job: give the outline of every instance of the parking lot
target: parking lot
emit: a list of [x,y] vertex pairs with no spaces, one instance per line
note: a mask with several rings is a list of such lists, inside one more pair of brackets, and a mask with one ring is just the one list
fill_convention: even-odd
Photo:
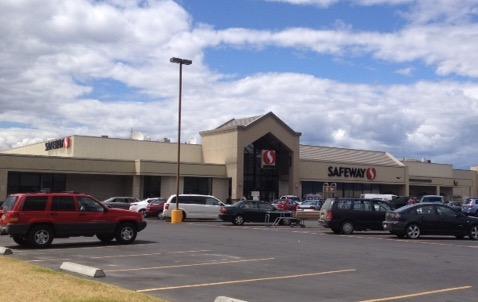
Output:
[[213,301],[216,296],[227,296],[250,301],[477,301],[478,293],[477,265],[478,242],[467,240],[457,240],[452,237],[425,237],[419,240],[398,239],[384,232],[361,232],[349,236],[333,234],[311,221],[306,228],[276,227],[249,224],[239,226],[213,221],[191,221],[176,225],[155,219],[148,219],[148,227],[138,235],[137,241],[131,245],[103,245],[95,238],[82,238],[56,239],[50,249],[38,250],[18,248],[8,236],[0,236],[0,245],[12,248],[15,257],[58,270],[63,260],[101,268],[105,271],[106,277],[98,280],[174,301]]

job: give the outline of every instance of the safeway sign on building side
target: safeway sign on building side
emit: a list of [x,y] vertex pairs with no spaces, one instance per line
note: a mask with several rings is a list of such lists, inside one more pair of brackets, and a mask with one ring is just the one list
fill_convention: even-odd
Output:
[[272,167],[276,166],[277,156],[276,151],[274,150],[262,150],[261,153],[261,167]]

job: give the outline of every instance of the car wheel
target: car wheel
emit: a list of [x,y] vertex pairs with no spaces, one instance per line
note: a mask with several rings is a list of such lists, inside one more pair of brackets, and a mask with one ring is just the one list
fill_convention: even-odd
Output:
[[115,237],[118,242],[122,244],[128,244],[132,243],[135,239],[137,235],[136,227],[133,224],[129,223],[121,223],[117,228],[116,230]]
[[143,209],[139,210],[138,214],[139,213],[144,217],[146,217],[146,210],[144,209]]
[[12,235],[12,238],[18,245],[23,246],[28,246],[29,244],[28,239],[23,236],[14,235],[13,237]]
[[473,225],[470,230],[469,235],[470,239],[474,240],[478,240],[478,225]]
[[53,240],[53,235],[54,237],[53,231],[51,227],[46,225],[36,225],[31,228],[28,234],[28,243],[30,243],[33,247],[38,248],[45,248],[49,246]]
[[334,232],[332,233],[339,234],[340,234],[341,230],[340,232],[340,229],[336,228],[332,228],[330,229]]
[[243,217],[244,216],[238,215],[234,217],[233,220],[233,224],[236,225],[243,225],[245,221]]
[[406,233],[407,237],[411,239],[417,239],[420,237],[421,233],[421,231],[418,225],[414,224],[411,224],[407,226]]
[[354,231],[354,227],[352,223],[347,221],[347,222],[342,223],[341,230],[343,234],[349,235],[353,233]]
[[102,234],[97,234],[96,236],[101,242],[105,243],[109,243],[114,239],[114,235]]

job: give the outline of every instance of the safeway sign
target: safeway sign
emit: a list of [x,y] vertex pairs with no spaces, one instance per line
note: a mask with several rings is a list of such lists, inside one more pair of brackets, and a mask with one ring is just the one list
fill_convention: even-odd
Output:
[[262,150],[261,155],[261,167],[268,166],[276,166],[277,155],[275,150]]

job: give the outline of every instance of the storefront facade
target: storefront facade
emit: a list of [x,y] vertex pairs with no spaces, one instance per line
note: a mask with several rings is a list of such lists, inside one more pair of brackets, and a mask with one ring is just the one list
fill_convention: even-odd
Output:
[[[261,116],[230,120],[214,129],[201,132],[202,144],[181,144],[181,168],[180,193],[212,194],[223,200],[235,200],[257,194],[264,200],[272,200],[287,194],[302,196],[306,194],[324,194],[324,187],[333,186],[335,195],[341,197],[358,197],[364,193],[377,193],[403,195],[443,194],[448,199],[477,196],[477,172],[473,170],[456,170],[450,165],[442,165],[413,161],[400,161],[386,152],[300,145],[300,133],[293,130],[271,112]],[[167,197],[176,191],[176,144],[151,141],[102,137],[74,136],[4,151],[0,155],[0,200],[4,200],[7,194],[19,192],[56,191],[79,191],[91,194],[103,199],[113,196],[134,196],[140,198],[155,196]]]

